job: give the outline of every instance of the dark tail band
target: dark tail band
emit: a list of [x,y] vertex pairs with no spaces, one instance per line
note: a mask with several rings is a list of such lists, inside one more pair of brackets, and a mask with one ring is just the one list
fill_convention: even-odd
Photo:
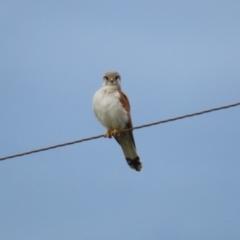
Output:
[[138,156],[134,159],[126,158],[127,163],[128,163],[131,168],[136,170],[137,171],[141,171],[142,167],[141,161],[140,160]]

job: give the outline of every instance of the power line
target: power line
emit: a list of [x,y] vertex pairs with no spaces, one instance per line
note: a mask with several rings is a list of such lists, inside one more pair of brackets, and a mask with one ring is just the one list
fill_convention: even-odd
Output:
[[[175,121],[182,119],[191,117],[208,113],[225,109],[235,107],[240,105],[240,102],[236,103],[219,107],[206,110],[189,114],[180,116],[173,118],[168,119],[150,123],[134,127],[130,129],[126,129],[122,131],[126,131],[133,130],[143,128],[165,123]],[[12,155],[0,158],[0,161],[13,158],[19,157],[39,152],[46,151],[52,149],[66,146],[71,145],[82,142],[97,139],[102,137],[105,135],[97,135],[99,136],[95,136],[78,140],[73,141],[55,145],[30,151]]]

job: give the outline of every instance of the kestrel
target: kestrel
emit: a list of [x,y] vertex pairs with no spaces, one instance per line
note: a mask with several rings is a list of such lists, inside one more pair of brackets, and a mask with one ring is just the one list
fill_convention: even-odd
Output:
[[130,113],[130,106],[129,101],[127,97],[121,90],[121,78],[119,73],[115,71],[109,71],[104,74],[103,79],[103,85],[95,94],[93,98],[93,109],[96,116],[103,126],[105,126],[107,130],[104,136],[109,138],[114,137],[121,147],[125,156],[127,162],[132,169],[139,171],[143,168],[139,157],[137,153],[134,139],[132,131],[127,131],[121,132],[122,130],[132,128],[132,123]]

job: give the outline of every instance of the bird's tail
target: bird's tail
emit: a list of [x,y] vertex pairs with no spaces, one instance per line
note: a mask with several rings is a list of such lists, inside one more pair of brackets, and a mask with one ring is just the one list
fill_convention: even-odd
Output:
[[122,148],[124,155],[129,166],[137,171],[141,171],[142,167],[142,164],[138,155],[136,151],[136,149],[133,137],[132,132],[128,131],[129,132],[122,132],[120,137],[115,137],[115,138]]
[[141,171],[142,167],[142,164],[138,155],[136,158],[132,159],[126,157],[126,160],[128,164],[131,168],[136,170],[137,171]]

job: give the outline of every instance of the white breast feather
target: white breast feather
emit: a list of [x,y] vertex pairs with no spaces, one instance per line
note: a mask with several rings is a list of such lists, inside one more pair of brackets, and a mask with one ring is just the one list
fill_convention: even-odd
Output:
[[115,89],[109,86],[104,86],[96,92],[93,98],[93,109],[96,116],[99,121],[109,130],[117,129],[120,130],[124,129],[125,126],[128,121],[128,117],[127,112],[123,107],[119,99],[120,99],[120,93]]

